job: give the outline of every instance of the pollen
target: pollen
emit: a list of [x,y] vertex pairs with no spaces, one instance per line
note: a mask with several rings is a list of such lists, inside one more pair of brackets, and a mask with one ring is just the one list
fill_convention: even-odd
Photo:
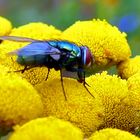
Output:
[[11,22],[7,19],[3,17],[0,16],[0,36],[8,35],[11,31],[12,30],[12,26]]
[[13,125],[18,124],[22,124],[32,119],[42,116],[43,112],[43,105],[40,97],[37,92],[32,86],[31,84],[27,82],[27,81],[16,74],[14,73],[8,73],[8,71],[9,69],[1,65],[0,66],[0,127],[1,125],[0,129],[1,131],[9,130]]
[[102,126],[102,128],[108,128],[106,127],[116,128],[132,132],[136,131],[134,129],[140,125],[140,117],[139,113],[140,103],[140,97],[136,94],[138,96],[133,96],[130,94],[132,94],[129,90],[128,85],[126,80],[122,80],[121,78],[116,75],[108,75],[107,72],[103,72],[103,73],[90,76],[91,77],[86,78],[86,82],[90,85],[89,90],[95,92],[98,97],[99,95],[99,97],[103,104],[105,108],[105,112],[104,123]]
[[117,66],[118,72],[119,74],[122,78],[127,79],[138,72],[139,70],[140,72],[140,56],[136,55],[138,56],[136,56],[133,58],[127,59],[129,60],[124,61],[117,65],[119,66]]
[[[42,82],[42,83],[35,86],[38,91],[40,94],[44,105],[45,111],[45,116],[49,116],[49,115],[57,117],[68,121],[80,128],[81,128],[85,135],[85,136],[89,136],[92,133],[99,128],[99,126],[103,123],[104,109],[104,108],[101,101],[96,96],[95,98],[90,95],[87,91],[82,84],[73,79],[67,78],[63,78],[64,87],[67,100],[65,100],[64,94],[62,88],[60,79],[57,78],[46,82]],[[92,93],[94,97],[94,92],[92,92]]]
[[15,132],[13,132],[13,133],[9,139],[10,140],[83,140],[83,134],[80,129],[74,126],[69,122],[55,118],[56,117],[47,117],[45,118],[39,118],[31,121],[27,123],[20,127],[20,126],[16,128]]
[[93,134],[88,140],[140,140],[139,138],[132,134],[126,131],[121,130],[117,129],[109,128],[105,128],[107,129],[103,129],[94,133]]
[[131,54],[130,48],[126,39],[126,35],[124,32],[122,33],[119,31],[117,27],[111,25],[106,21],[104,20],[102,21],[98,19],[97,20],[93,19],[94,20],[84,21],[78,21],[65,30],[62,34],[62,39],[68,40],[77,44],[81,46],[85,46],[89,47],[94,57],[95,61],[96,64],[99,65],[103,65],[103,66],[111,64],[115,64],[119,62],[128,58]]
[[[30,23],[26,25],[21,26],[17,28],[14,28],[9,35],[11,36],[26,37],[39,40],[49,40],[60,37],[61,31],[50,25],[50,26],[46,24],[38,22],[34,23]],[[0,58],[1,64],[5,65],[5,66],[9,67],[10,71],[16,71],[24,69],[24,67],[20,65],[16,62],[17,56],[12,56],[8,55],[8,53],[15,50],[25,46],[30,43],[11,41],[6,41],[8,40],[4,41],[0,44]],[[30,83],[34,85],[43,81],[46,79],[48,70],[46,67],[35,67],[25,71],[22,75],[20,71],[19,73],[22,77],[26,78]],[[53,77],[58,75],[59,77],[59,73],[54,71],[50,72],[53,73]],[[52,76],[48,77],[51,78],[51,77]]]

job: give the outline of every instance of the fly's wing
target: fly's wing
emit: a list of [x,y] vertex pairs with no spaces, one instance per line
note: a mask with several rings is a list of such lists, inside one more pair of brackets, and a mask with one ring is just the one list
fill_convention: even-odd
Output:
[[37,40],[29,38],[24,37],[10,36],[0,36],[0,40],[6,40],[20,42],[33,42],[40,41],[42,40]]
[[65,55],[66,54],[62,54],[62,52],[58,49],[52,46],[47,42],[39,41],[41,42],[34,42],[22,48],[9,53],[11,55],[17,55],[23,57],[21,56],[26,57],[41,55],[49,55],[55,60],[59,60],[61,55]]
[[[62,69],[62,76],[65,77],[71,78],[79,80],[78,73],[79,70],[77,68],[77,71],[73,71],[73,72],[65,70],[67,69]],[[88,77],[93,74],[94,73],[92,73],[87,70],[86,71],[84,69],[85,74],[85,77]]]
[[79,79],[76,71],[74,72],[68,71],[64,69],[62,69],[62,76],[65,77],[76,79]]

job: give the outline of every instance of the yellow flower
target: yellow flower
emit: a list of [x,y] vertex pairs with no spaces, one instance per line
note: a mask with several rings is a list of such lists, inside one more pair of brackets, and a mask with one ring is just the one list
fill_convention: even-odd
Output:
[[[89,47],[93,55],[95,60],[95,64],[100,65],[100,67],[104,67],[108,65],[110,66],[128,58],[131,54],[131,52],[128,44],[126,38],[126,34],[119,31],[117,27],[113,26],[112,26],[104,20],[102,21],[93,19],[95,20],[85,21],[79,21],[74,24],[67,29],[62,33],[62,39],[68,40],[77,44],[81,46],[85,46]],[[95,65],[94,68],[95,70]]]
[[134,56],[136,57],[127,60],[119,64],[117,68],[118,68],[118,72],[121,77],[126,79],[133,75],[139,71],[140,71],[140,56]]
[[32,119],[42,116],[43,112],[43,105],[40,97],[37,92],[32,86],[30,83],[29,83],[24,79],[13,73],[7,73],[8,69],[1,65],[0,66],[0,127],[1,125],[0,129],[8,129],[12,126],[16,124],[22,124]]
[[12,25],[10,21],[5,18],[0,16],[0,36],[7,35],[9,34],[12,29]]
[[[52,26],[48,26],[47,24],[39,23],[29,23],[31,24],[24,25],[18,28],[13,29],[10,34],[12,36],[28,37],[30,38],[43,40],[47,40],[51,39],[58,38],[61,33],[62,32],[56,29]],[[29,42],[27,43],[11,41],[5,41],[1,43],[0,48],[0,58],[1,64],[2,64],[9,67],[11,71],[14,71],[23,69],[24,67],[20,65],[15,62],[16,57],[15,56],[9,57],[6,54],[12,51],[22,47],[28,44]],[[46,79],[48,69],[45,67],[41,67],[43,68],[36,68],[25,71],[21,76],[26,78],[29,82],[33,84],[33,85],[41,82]],[[52,73],[54,73],[51,75],[59,75],[59,73],[53,71]],[[50,75],[49,79],[51,77]]]
[[[131,94],[128,89],[127,81],[125,80],[123,80],[116,75],[110,76],[112,75],[107,75],[107,72],[102,72],[104,73],[94,75],[87,78],[86,77],[86,82],[90,85],[89,89],[90,91],[94,91],[100,98],[101,102],[102,101],[105,108],[105,112],[104,123],[102,127],[103,128],[110,127],[117,128],[133,132],[136,127],[140,125],[140,115],[138,115],[140,106],[140,96],[138,99],[134,96],[135,97],[131,96]],[[132,99],[133,101],[133,102],[131,101]],[[134,103],[135,101],[136,103],[136,104]]]
[[16,128],[15,132],[13,133],[9,139],[10,140],[83,140],[83,135],[80,129],[77,128],[70,123],[63,120],[58,119],[53,117],[49,117],[45,118],[39,118],[31,121],[27,123],[20,127]]
[[[103,118],[104,114],[104,109],[102,104],[98,97],[93,98],[86,90],[82,84],[73,79],[66,78],[62,79],[64,80],[64,87],[67,100],[65,100],[65,99],[62,88],[60,79],[57,78],[46,82],[42,82],[42,83],[35,86],[41,95],[45,110],[45,116],[47,116],[51,115],[69,121],[78,127],[82,129],[86,136],[91,134],[94,131],[98,129],[98,128],[102,123]],[[93,94],[94,96],[94,91]]]
[[[140,114],[140,109],[139,111],[140,105],[140,72],[137,73],[133,75],[134,76],[129,77],[127,81],[128,87],[130,93],[129,97],[130,96],[131,101],[130,101],[133,106],[135,106],[135,110],[137,111],[137,115],[139,118]],[[138,127],[140,127],[140,123],[139,121]]]
[[126,131],[120,130],[118,129],[109,128],[105,129],[98,131],[94,133],[93,134],[88,140],[140,140],[139,138],[132,134]]

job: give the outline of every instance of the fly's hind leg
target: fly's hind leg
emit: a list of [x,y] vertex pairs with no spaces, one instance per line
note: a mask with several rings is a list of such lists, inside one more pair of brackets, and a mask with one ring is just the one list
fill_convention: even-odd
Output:
[[[22,69],[20,70],[16,70],[12,72],[19,72],[24,73],[26,69],[27,70],[28,70],[34,67],[35,66],[30,66],[24,65],[26,66]],[[12,62],[15,62],[12,57],[11,58]],[[8,71],[9,74],[11,71]]]
[[[24,73],[26,69],[27,70],[28,70],[34,67],[29,67],[25,66],[23,69],[19,70],[12,71],[15,72],[19,72]],[[11,71],[8,71],[9,74]]]
[[24,73],[26,69],[27,71],[29,69],[29,67],[28,69],[26,65],[23,69],[14,71],[15,72],[19,72]]

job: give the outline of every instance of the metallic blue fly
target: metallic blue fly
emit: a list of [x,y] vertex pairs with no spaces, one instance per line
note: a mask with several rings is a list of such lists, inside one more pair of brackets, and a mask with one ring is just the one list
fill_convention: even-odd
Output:
[[9,54],[13,54],[17,55],[17,62],[20,64],[25,66],[26,67],[22,70],[17,70],[23,72],[26,70],[31,68],[36,67],[46,66],[48,69],[48,71],[46,79],[47,80],[49,75],[50,69],[54,68],[56,70],[60,70],[61,78],[61,83],[64,95],[66,100],[67,100],[64,88],[63,82],[63,78],[62,71],[63,69],[70,72],[76,72],[78,77],[78,81],[82,83],[86,89],[90,94],[90,95],[94,97],[89,91],[87,87],[86,88],[86,84],[88,85],[85,81],[85,69],[86,69],[92,66],[93,62],[93,58],[92,54],[88,48],[84,46],[82,46],[80,47],[73,43],[71,43],[67,41],[62,41],[54,40],[46,41],[36,40],[28,38],[23,37],[7,36],[2,36],[1,35],[0,40],[8,40],[22,42],[31,42],[30,44],[24,47],[9,53]]

